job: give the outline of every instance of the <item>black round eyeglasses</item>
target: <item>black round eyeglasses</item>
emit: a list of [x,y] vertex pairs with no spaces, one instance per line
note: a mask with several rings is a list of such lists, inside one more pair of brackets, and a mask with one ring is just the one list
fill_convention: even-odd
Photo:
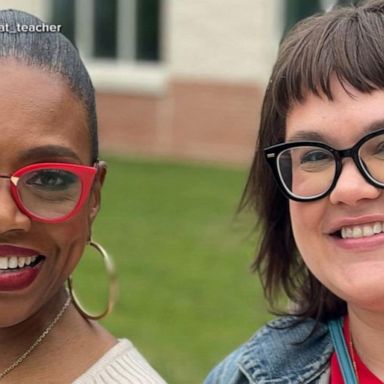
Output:
[[352,148],[338,150],[324,143],[316,141],[302,141],[282,143],[265,148],[264,153],[266,159],[272,170],[275,179],[285,195],[292,200],[304,202],[321,199],[333,190],[342,171],[342,158],[351,157],[364,179],[373,186],[384,189],[384,128],[364,135]]

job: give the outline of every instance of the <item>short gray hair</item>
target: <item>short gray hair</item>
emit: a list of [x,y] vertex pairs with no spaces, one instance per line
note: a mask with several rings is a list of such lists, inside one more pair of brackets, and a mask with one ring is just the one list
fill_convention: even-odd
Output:
[[97,160],[98,156],[98,143],[95,95],[94,89],[89,75],[81,59],[77,50],[69,40],[62,34],[58,32],[12,32],[17,30],[17,24],[31,26],[42,25],[43,21],[32,15],[22,11],[10,9],[8,10],[0,10],[0,25],[8,26],[9,32],[4,32],[0,33],[0,57],[6,58],[11,57],[21,61],[27,65],[40,67],[51,72],[60,74],[73,92],[79,99],[82,103],[86,111],[91,143],[91,158],[93,162]]

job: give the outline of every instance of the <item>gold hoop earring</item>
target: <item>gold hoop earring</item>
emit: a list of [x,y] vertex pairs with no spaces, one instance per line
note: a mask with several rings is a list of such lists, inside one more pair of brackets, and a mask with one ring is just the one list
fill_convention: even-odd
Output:
[[106,269],[109,279],[109,291],[107,307],[99,314],[93,314],[86,311],[80,303],[74,291],[74,288],[72,276],[69,276],[67,280],[68,288],[69,293],[71,298],[74,305],[83,317],[93,320],[97,320],[103,318],[111,312],[116,301],[117,295],[117,287],[116,274],[113,262],[111,258],[103,247],[99,244],[91,239],[90,239],[87,245],[89,245],[98,251],[98,253],[102,256]]

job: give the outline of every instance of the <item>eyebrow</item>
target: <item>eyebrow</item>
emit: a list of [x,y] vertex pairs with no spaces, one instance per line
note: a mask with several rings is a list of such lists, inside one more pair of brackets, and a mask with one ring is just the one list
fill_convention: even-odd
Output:
[[[297,132],[287,140],[287,142],[302,141],[319,141],[328,143],[334,140],[330,139],[317,131],[308,130],[301,130]],[[384,129],[384,118],[383,120],[379,120],[369,124],[363,130],[362,136],[380,129]]]
[[69,160],[72,160],[78,163],[81,163],[81,161],[77,154],[71,149],[67,147],[56,145],[46,145],[32,148],[22,152],[19,157],[22,162],[27,162],[42,161],[52,159],[61,159],[65,158]]

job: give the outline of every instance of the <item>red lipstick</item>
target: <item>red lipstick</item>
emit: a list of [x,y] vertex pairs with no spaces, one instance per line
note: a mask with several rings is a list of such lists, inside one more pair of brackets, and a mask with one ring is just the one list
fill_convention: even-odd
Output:
[[[20,290],[26,288],[33,283],[39,272],[40,272],[44,257],[40,256],[38,251],[32,249],[6,244],[2,244],[0,247],[0,259],[7,258],[7,260],[0,260],[0,264],[3,268],[0,268],[0,291],[9,291]],[[25,258],[35,257],[35,260],[27,265]],[[14,262],[16,256],[17,260],[17,264],[10,266],[9,261],[12,257]],[[19,261],[20,258],[25,259],[20,262]],[[20,268],[19,265],[23,265]]]
[[39,252],[35,250],[28,248],[21,247],[8,244],[0,244],[0,256],[9,256],[13,255],[22,256],[35,256],[39,255]]

